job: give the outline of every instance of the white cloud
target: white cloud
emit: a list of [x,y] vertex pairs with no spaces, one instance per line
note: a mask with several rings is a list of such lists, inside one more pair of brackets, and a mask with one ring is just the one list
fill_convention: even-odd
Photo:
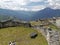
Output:
[[[41,5],[37,6],[31,6],[31,8],[24,7],[25,5],[26,7],[29,3],[34,2],[38,2],[43,0],[0,0],[0,8],[8,9],[15,10],[20,10],[31,11],[35,11],[40,10],[45,6],[39,6]],[[23,7],[21,7],[22,5]]]
[[44,9],[46,7],[43,5],[37,5],[39,6],[34,6],[32,7],[32,11],[38,11]]
[[49,4],[48,3],[49,7],[50,7],[54,9],[60,9],[60,0],[48,0]]
[[[43,9],[47,7],[49,7],[55,9],[60,9],[60,0],[0,0],[0,8],[8,9],[15,10],[19,10],[32,11],[38,11]],[[39,5],[37,4],[38,5],[28,6],[28,4],[33,5],[29,3],[34,2],[36,2],[34,3],[42,2],[43,5],[42,5],[39,3]],[[43,2],[47,3],[49,4],[44,5]],[[24,6],[25,6],[25,7],[24,8]],[[29,7],[31,8],[28,8]]]
[[22,5],[28,5],[26,4],[30,1],[26,0],[19,0],[21,1],[17,0],[12,1],[14,2]]
[[31,0],[29,1],[36,2],[42,2],[44,0]]
[[[0,0],[0,2],[4,3],[8,3],[9,4],[10,3],[14,3],[22,5],[26,5],[28,2],[28,0]],[[12,5],[13,5],[14,4],[12,4]]]
[[23,6],[27,5],[28,1],[29,0],[0,0],[0,8],[12,9],[15,10],[19,8],[20,10],[21,6]]

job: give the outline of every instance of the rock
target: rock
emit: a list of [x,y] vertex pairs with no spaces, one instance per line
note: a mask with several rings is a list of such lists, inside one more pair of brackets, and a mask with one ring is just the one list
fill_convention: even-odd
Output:
[[31,39],[32,38],[36,38],[38,34],[35,32],[34,32],[30,34]]

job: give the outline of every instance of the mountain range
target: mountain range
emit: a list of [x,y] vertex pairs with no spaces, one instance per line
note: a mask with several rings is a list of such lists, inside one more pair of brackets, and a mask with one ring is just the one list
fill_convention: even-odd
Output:
[[0,18],[2,16],[6,17],[11,16],[15,17],[19,19],[27,21],[32,20],[42,19],[55,17],[59,17],[60,15],[60,9],[56,9],[46,8],[44,9],[36,12],[30,11],[25,11],[13,10],[4,9],[0,9]]

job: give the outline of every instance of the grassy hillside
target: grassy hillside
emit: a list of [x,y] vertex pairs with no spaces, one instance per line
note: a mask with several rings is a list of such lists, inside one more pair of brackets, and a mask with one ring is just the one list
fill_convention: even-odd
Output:
[[[45,40],[44,36],[42,36],[40,32],[39,34],[36,30],[28,28],[20,27],[10,27],[8,28],[0,29],[0,45],[8,45],[9,41],[17,40],[16,41],[16,45],[48,45],[46,39]],[[30,37],[30,33],[32,33],[33,32],[37,32],[38,34],[38,35],[35,39],[31,39]]]

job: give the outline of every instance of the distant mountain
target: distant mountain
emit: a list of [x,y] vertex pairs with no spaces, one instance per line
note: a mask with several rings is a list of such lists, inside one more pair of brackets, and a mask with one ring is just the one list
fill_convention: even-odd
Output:
[[43,18],[43,19],[47,18],[58,17],[60,16],[60,10],[58,9],[55,10],[50,8],[46,8],[42,10],[35,13],[36,14],[32,17],[35,19],[38,19]]
[[3,20],[9,19],[9,16],[7,15],[0,15],[0,21]]
[[4,9],[0,9],[0,17],[2,15],[6,15],[15,17],[22,20],[27,20],[27,21],[32,19],[34,12],[33,13],[29,11],[22,11],[12,10]]
[[28,21],[31,20],[41,19],[42,17],[42,19],[46,18],[59,17],[60,15],[60,10],[58,9],[55,10],[50,8],[46,8],[37,12],[27,11],[22,11],[12,10],[4,9],[0,9],[0,15],[4,15],[13,16],[19,19]]

